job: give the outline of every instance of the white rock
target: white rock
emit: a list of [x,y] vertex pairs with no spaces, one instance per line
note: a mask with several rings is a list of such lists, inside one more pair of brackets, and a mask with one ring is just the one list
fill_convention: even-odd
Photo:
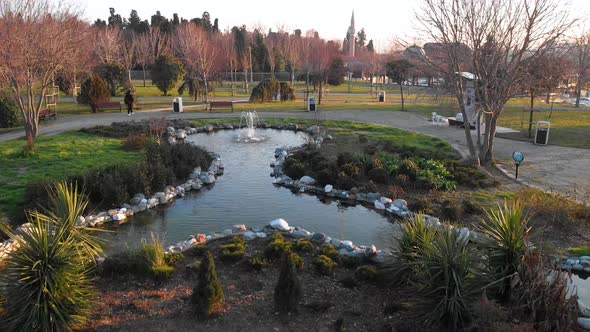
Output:
[[342,241],[338,239],[331,239],[331,244],[335,246],[334,247],[338,249],[339,248],[341,247],[342,243]]
[[302,176],[299,181],[304,184],[308,185],[312,185],[315,184],[316,180],[309,176]]
[[256,238],[257,237],[256,233],[255,233],[251,231],[247,231],[242,234],[245,240],[252,240]]
[[377,201],[374,201],[374,207],[379,210],[383,210],[385,209],[385,205],[379,201],[375,200]]
[[332,242],[332,238],[328,236],[327,235],[324,239],[324,243],[330,243]]
[[303,229],[298,229],[300,230],[294,230],[292,233],[293,236],[297,237],[301,237],[310,238],[312,235],[312,233],[308,231]]
[[274,228],[275,229],[282,231],[289,231],[289,224],[283,219],[277,219],[270,222],[270,226]]
[[366,248],[365,251],[365,255],[369,257],[376,255],[377,251],[377,249],[374,245],[370,245],[372,246]]
[[127,216],[124,214],[118,213],[120,214],[117,214],[112,217],[114,221],[121,221],[127,219]]
[[348,240],[344,240],[346,241],[342,241],[342,244],[341,242],[342,247],[350,251],[351,251],[355,248],[354,244],[350,241]]
[[239,233],[247,230],[246,226],[244,224],[240,224],[238,225],[233,225],[232,228],[234,232],[235,233]]
[[579,317],[577,320],[578,325],[583,328],[586,329],[590,329],[590,318]]
[[127,208],[121,208],[120,210],[119,208],[119,213],[125,213],[127,210]]
[[393,205],[397,206],[398,208],[402,209],[407,207],[407,202],[405,200],[401,199],[397,199],[393,201]]
[[231,235],[233,234],[233,230],[231,229],[225,229],[223,232],[224,235]]
[[328,184],[328,186],[327,184],[324,188],[324,192],[326,193],[329,193],[333,191],[333,186]]
[[255,233],[257,237],[262,238],[268,237],[266,236],[268,235],[264,232],[257,232]]
[[589,317],[590,317],[590,309],[579,297],[577,301],[580,312],[580,316]]
[[203,178],[204,181],[202,182],[206,185],[208,185],[213,183],[217,180],[216,179],[214,175],[208,175],[208,176]]
[[385,197],[380,197],[379,201],[384,204],[391,204],[393,202],[392,199]]

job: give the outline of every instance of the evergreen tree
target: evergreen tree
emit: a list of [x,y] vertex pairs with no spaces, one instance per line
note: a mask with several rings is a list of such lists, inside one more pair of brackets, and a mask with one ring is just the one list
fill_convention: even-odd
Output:
[[346,70],[343,63],[342,59],[338,58],[337,58],[332,61],[328,70],[328,72],[327,83],[334,86],[338,86],[344,82],[344,77],[346,74]]
[[303,294],[300,282],[296,274],[296,269],[294,259],[292,253],[288,252],[284,254],[281,262],[279,279],[274,292],[274,298],[276,309],[283,314],[297,310],[297,306],[301,299]]
[[204,317],[221,311],[223,307],[223,300],[224,296],[223,291],[217,277],[214,259],[211,253],[207,252],[200,266],[197,286],[193,290],[191,301],[195,306],[198,314]]
[[374,48],[373,40],[371,38],[368,43],[366,47],[368,52],[373,53],[374,53],[375,49]]
[[108,26],[110,27],[114,26],[123,27],[123,20],[120,15],[115,13],[115,9],[111,7],[112,8],[109,8],[110,15],[108,19]]
[[168,91],[172,90],[183,77],[185,73],[185,70],[180,61],[173,57],[165,55],[162,55],[156,59],[152,69],[152,83],[157,86],[159,90],[163,92],[166,97]]
[[364,30],[364,28],[362,28],[358,33],[357,31],[356,46],[357,50],[362,50],[365,46],[366,38],[366,34]]

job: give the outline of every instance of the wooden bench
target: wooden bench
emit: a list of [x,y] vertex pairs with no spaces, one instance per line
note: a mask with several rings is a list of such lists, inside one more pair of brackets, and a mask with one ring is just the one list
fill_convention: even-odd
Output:
[[213,111],[215,109],[223,108],[227,109],[231,109],[232,113],[234,111],[233,104],[234,104],[233,101],[212,101],[210,102],[209,103],[209,112]]
[[57,112],[49,109],[43,109],[39,111],[39,119],[45,120],[53,118],[55,121],[57,118]]
[[120,112],[122,111],[122,107],[120,102],[97,102],[96,105],[96,110],[99,111],[109,109],[117,110],[117,108]]

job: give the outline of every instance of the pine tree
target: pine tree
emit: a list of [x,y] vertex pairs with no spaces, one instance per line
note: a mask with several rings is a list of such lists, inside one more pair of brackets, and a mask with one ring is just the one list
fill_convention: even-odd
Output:
[[301,299],[303,294],[300,282],[296,274],[296,269],[292,254],[290,253],[285,253],[281,262],[279,279],[275,289],[274,295],[275,305],[278,311],[283,314],[289,312],[297,310],[297,306]]
[[211,253],[207,252],[202,262],[200,267],[197,286],[193,288],[193,292],[191,300],[200,316],[206,317],[212,314],[220,312],[223,308],[223,302],[224,294],[217,276],[214,259]]

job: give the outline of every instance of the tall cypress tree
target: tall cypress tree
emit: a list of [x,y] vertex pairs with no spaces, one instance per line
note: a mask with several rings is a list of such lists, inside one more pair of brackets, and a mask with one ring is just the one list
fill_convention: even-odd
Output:
[[300,282],[296,274],[296,269],[292,254],[288,252],[284,254],[281,262],[279,279],[274,292],[274,298],[276,309],[282,314],[297,310],[297,306],[301,299],[303,294]]
[[193,292],[191,300],[200,316],[206,317],[212,314],[220,312],[223,308],[223,300],[224,296],[223,291],[217,277],[214,259],[211,253],[207,252],[203,261],[202,262],[200,267],[197,286],[193,288]]

